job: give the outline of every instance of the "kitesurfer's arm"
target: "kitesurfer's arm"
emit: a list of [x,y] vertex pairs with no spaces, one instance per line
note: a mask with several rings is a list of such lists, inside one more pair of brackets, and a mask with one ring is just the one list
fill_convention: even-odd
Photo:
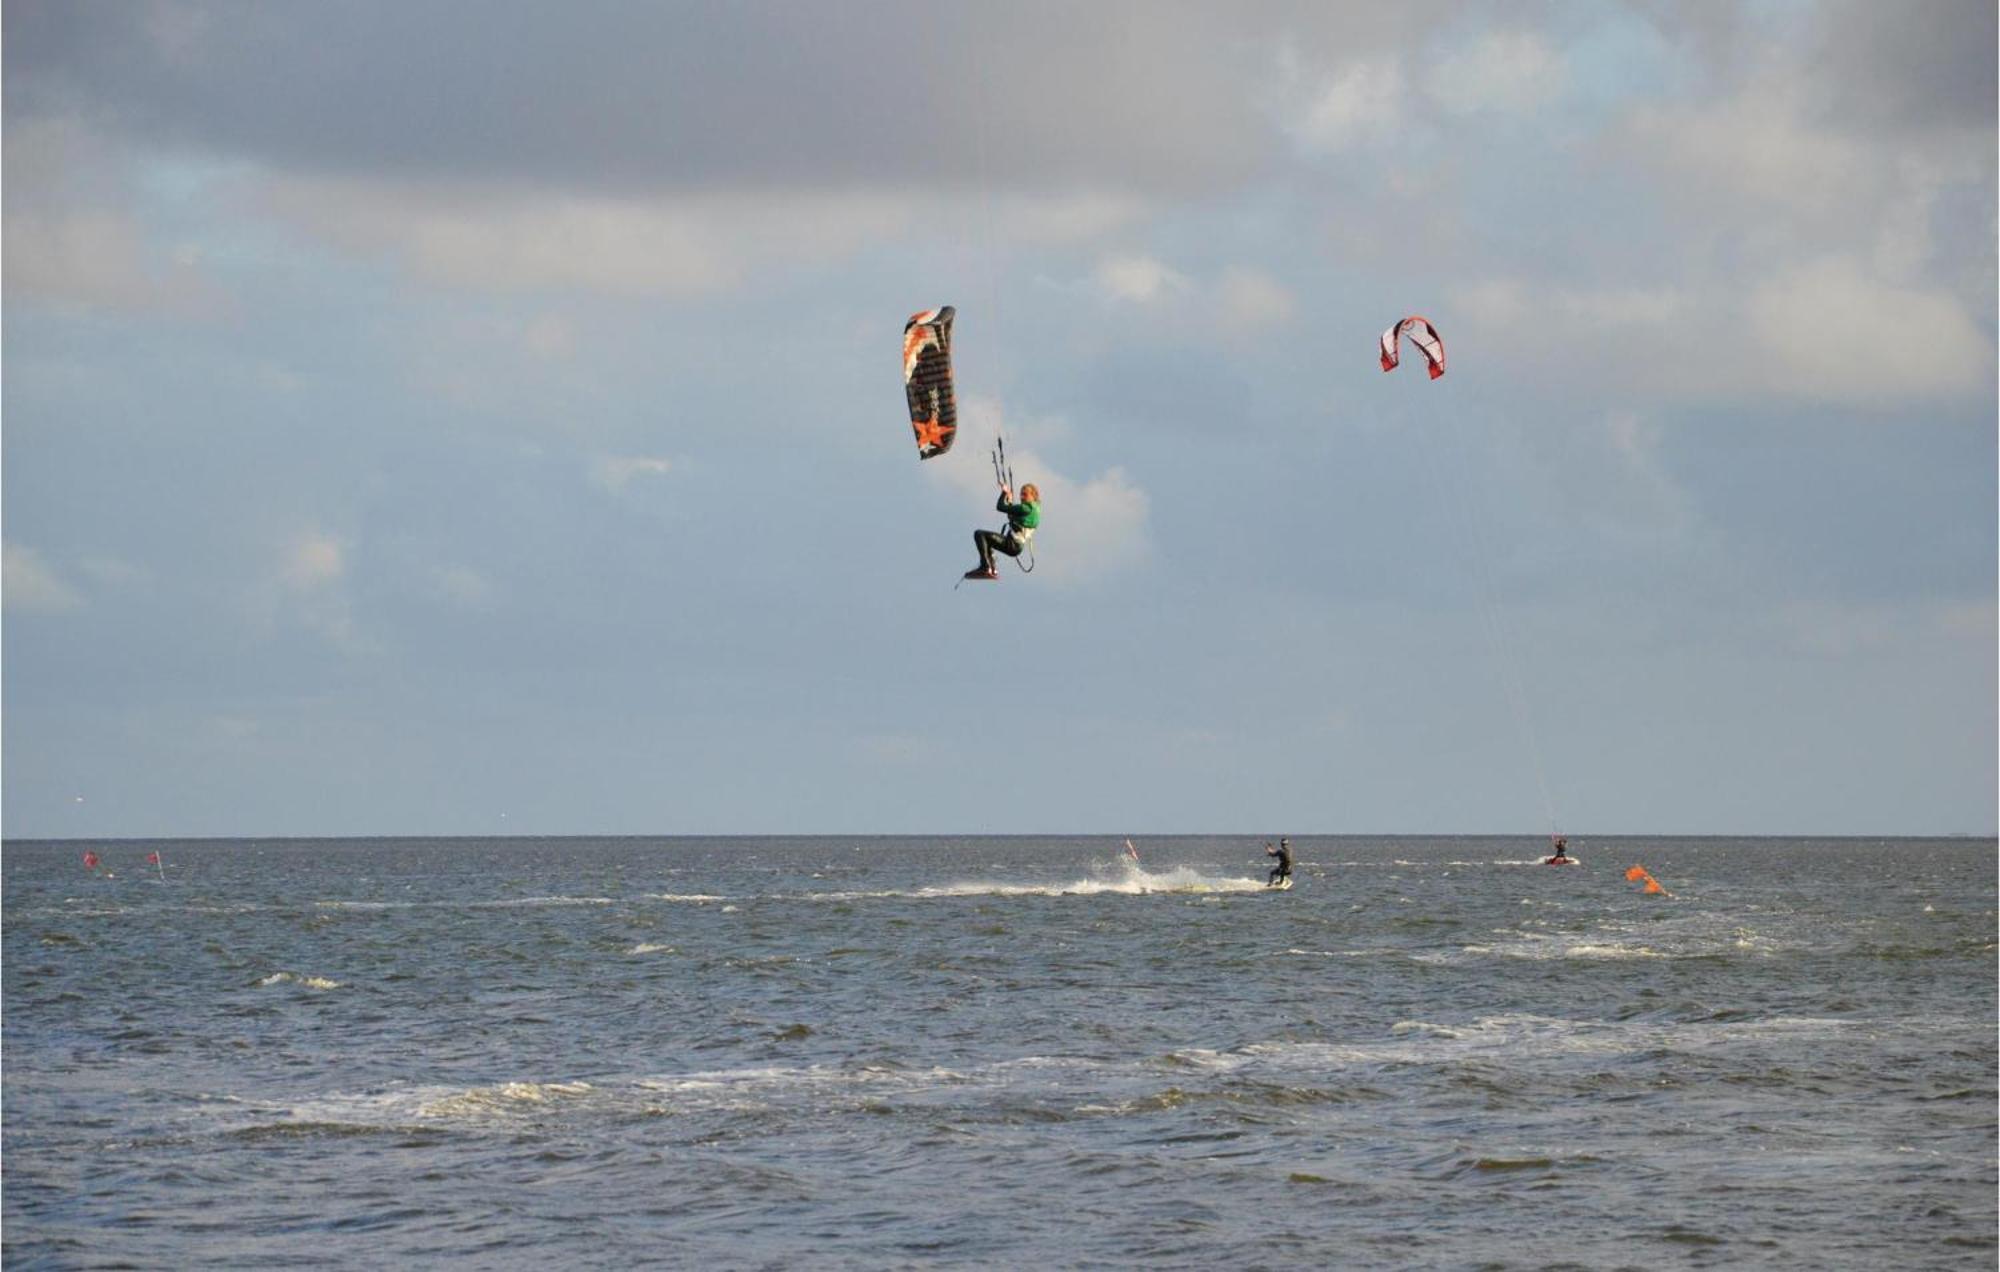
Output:
[[1010,525],[1029,530],[1037,528],[1039,524],[1039,503],[1034,500],[1034,486],[1030,484],[1024,488],[1024,497],[1019,503],[1012,500],[1012,490],[1003,486],[996,504],[996,509],[1009,517]]

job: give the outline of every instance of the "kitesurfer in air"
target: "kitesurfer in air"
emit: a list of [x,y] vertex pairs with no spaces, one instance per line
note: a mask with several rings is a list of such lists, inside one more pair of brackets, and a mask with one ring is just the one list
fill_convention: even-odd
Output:
[[1276,886],[1290,879],[1292,871],[1292,857],[1288,838],[1281,838],[1277,848],[1266,847],[1266,855],[1277,857],[1277,863],[1271,871],[1266,886]]
[[1006,530],[997,532],[982,528],[974,531],[973,536],[981,564],[965,573],[964,578],[992,580],[998,577],[994,556],[995,552],[1018,558],[1031,541],[1040,519],[1040,501],[1038,488],[1032,483],[1023,484],[1020,502],[1014,502],[1012,490],[1003,485],[995,508],[1009,518]]

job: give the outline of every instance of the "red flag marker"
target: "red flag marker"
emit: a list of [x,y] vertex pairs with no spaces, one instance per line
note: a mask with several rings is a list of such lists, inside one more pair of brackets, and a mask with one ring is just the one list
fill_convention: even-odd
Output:
[[1672,893],[1666,891],[1641,865],[1633,865],[1626,873],[1627,880],[1634,882],[1644,881],[1643,893],[1650,895],[1663,895],[1671,897]]

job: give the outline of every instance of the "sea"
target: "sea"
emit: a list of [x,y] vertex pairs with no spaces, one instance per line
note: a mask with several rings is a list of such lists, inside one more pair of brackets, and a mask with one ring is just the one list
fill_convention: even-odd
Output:
[[1535,837],[1294,837],[1295,887],[1266,889],[1265,833],[1209,836],[1121,836],[9,841],[0,855],[4,907],[0,1261],[8,1268],[1550,1268],[1993,1269],[1996,1261],[1996,847],[1994,839],[1571,838],[1577,866],[1548,867]]

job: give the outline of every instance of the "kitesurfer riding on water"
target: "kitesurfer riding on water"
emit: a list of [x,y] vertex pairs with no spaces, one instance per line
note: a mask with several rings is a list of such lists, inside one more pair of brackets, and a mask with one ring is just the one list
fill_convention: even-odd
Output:
[[1276,886],[1285,881],[1289,881],[1292,871],[1292,857],[1288,838],[1281,838],[1278,847],[1274,849],[1266,846],[1266,855],[1277,857],[1277,863],[1270,873],[1266,886]]
[[998,552],[1018,558],[1031,540],[1040,518],[1039,490],[1032,482],[1022,486],[1020,502],[1013,502],[1011,489],[1002,485],[996,506],[997,510],[1007,515],[1008,525],[1004,531],[996,532],[981,528],[974,531],[973,536],[980,558],[980,565],[965,573],[964,578],[993,580],[998,577],[993,553]]

